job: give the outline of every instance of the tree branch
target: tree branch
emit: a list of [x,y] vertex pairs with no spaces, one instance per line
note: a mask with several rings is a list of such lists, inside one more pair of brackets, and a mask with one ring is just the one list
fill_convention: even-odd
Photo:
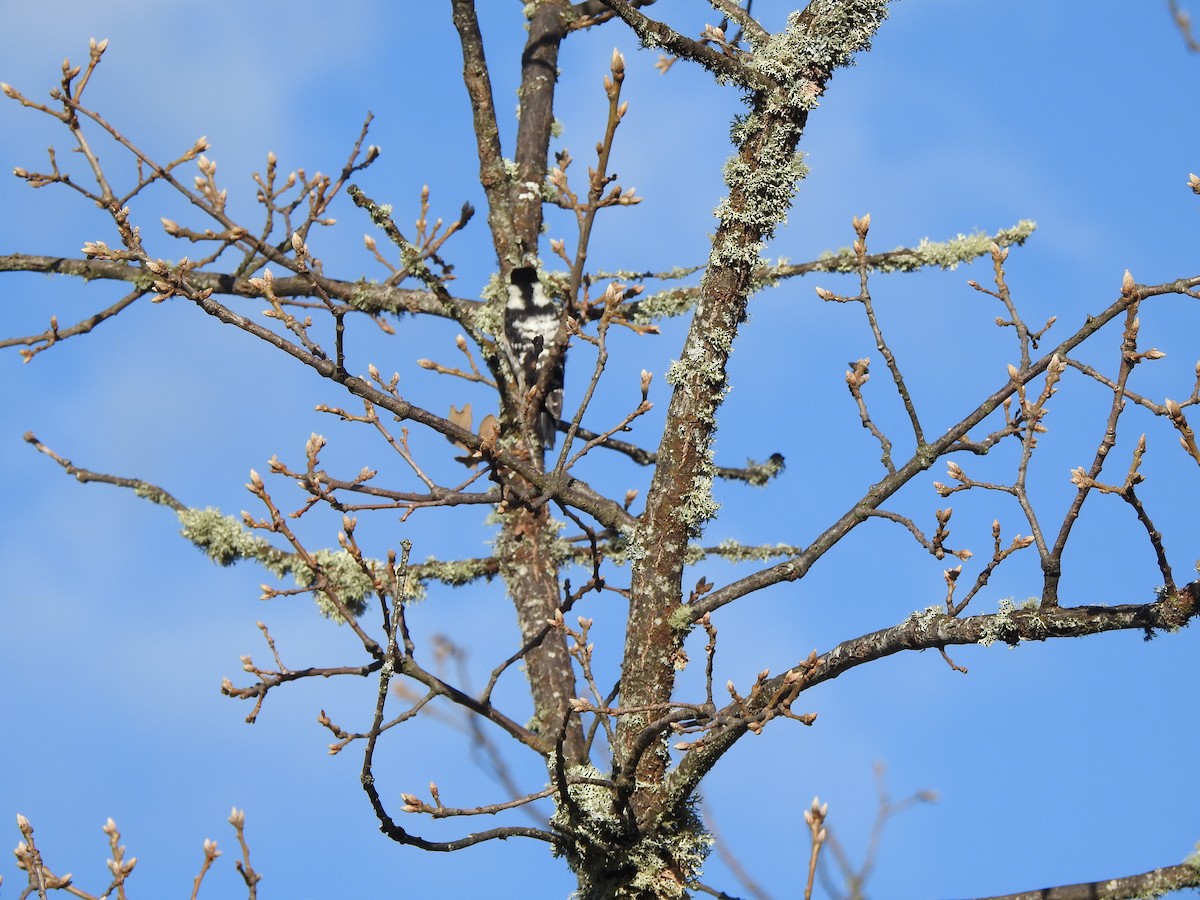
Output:
[[599,0],[630,27],[646,48],[661,48],[672,55],[688,59],[711,71],[720,80],[728,80],[745,88],[759,90],[771,88],[771,80],[745,63],[725,55],[702,42],[684,36],[663,23],[647,17],[626,0]]
[[688,752],[670,776],[670,796],[678,800],[687,797],[722,755],[751,727],[781,715],[801,693],[859,666],[907,650],[940,649],[949,646],[1000,642],[1013,646],[1021,642],[1080,637],[1121,630],[1138,630],[1149,636],[1156,631],[1174,631],[1186,626],[1200,614],[1200,580],[1150,603],[1113,606],[1040,607],[1016,609],[1009,603],[1002,603],[1000,612],[960,619],[936,607],[914,613],[898,625],[845,641],[820,656],[814,655],[763,683],[759,701],[747,707],[735,702],[715,712],[711,720],[719,726],[703,738],[697,748]]
[[679,612],[681,625],[695,623],[703,616],[743,596],[771,585],[801,578],[823,554],[869,517],[871,510],[878,507],[914,477],[929,468],[938,458],[955,449],[957,442],[996,410],[1023,385],[1044,373],[1055,358],[1066,358],[1069,353],[1136,302],[1153,296],[1188,292],[1200,284],[1200,276],[1156,285],[1135,285],[1128,295],[1123,294],[1100,314],[1088,318],[1078,331],[994,392],[965,417],[930,444],[917,447],[913,455],[906,463],[874,485],[860,500],[822,533],[798,556],[748,576],[716,590]]
[[1193,861],[1157,869],[1137,875],[1127,876],[1089,883],[1082,883],[989,897],[980,900],[1138,900],[1142,898],[1159,897],[1177,891],[1200,887],[1200,864]]
[[[761,248],[785,216],[804,170],[795,152],[811,111],[836,66],[847,64],[854,51],[866,45],[886,14],[886,3],[882,0],[849,10],[835,9],[792,17],[786,30],[755,55],[755,67],[771,73],[772,90],[758,90],[746,99],[750,111],[733,129],[736,153],[725,168],[728,193],[716,211],[719,220],[697,306],[680,357],[666,376],[673,389],[657,463],[634,541],[629,618],[623,657],[621,699],[626,706],[645,707],[670,702],[682,641],[693,608],[682,609],[681,581],[688,541],[713,514],[711,444],[716,426],[716,413],[725,396],[727,362],[746,311]],[[622,770],[615,779],[620,787],[632,781],[651,787],[634,795],[634,811],[640,822],[651,821],[672,804],[661,790],[669,755],[663,739],[649,753],[638,752],[648,724],[642,715],[621,717],[615,759],[638,760],[635,770]],[[604,1],[628,22],[640,24],[639,37],[652,33],[646,19],[625,3]]]
[[510,257],[516,249],[509,243],[513,231],[513,213],[509,187],[509,178],[505,169],[489,73],[477,17],[474,0],[452,0],[453,21],[459,36],[463,59],[463,81],[470,99],[480,168],[480,182],[488,201],[489,228],[498,260]]

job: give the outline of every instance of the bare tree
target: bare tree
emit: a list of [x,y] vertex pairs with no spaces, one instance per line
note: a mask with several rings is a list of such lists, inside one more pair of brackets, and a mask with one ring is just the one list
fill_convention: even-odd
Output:
[[[1142,284],[1128,273],[1081,323],[1030,322],[1010,281],[1010,251],[1033,233],[1032,223],[881,252],[870,243],[871,215],[853,217],[850,249],[798,264],[763,257],[808,170],[798,150],[833,75],[867,50],[889,11],[885,0],[814,0],[773,32],[731,0],[710,0],[721,20],[694,37],[636,0],[543,0],[526,6],[528,36],[519,63],[519,126],[507,148],[475,3],[452,0],[495,274],[480,292],[456,290],[455,249],[476,216],[469,204],[438,218],[435,197],[423,193],[414,230],[400,224],[390,197],[362,185],[381,153],[368,141],[369,117],[336,173],[283,172],[273,152],[256,178],[257,222],[239,213],[203,138],[169,160],[148,151],[89,99],[108,42],[94,40],[83,65],[67,63],[48,103],[5,83],[7,97],[64,128],[77,156],[14,169],[31,187],[66,189],[108,214],[109,234],[88,241],[75,259],[17,253],[0,257],[0,269],[124,283],[124,296],[85,317],[3,340],[28,362],[142,303],[175,303],[238,330],[318,378],[334,437],[312,434],[298,462],[285,449],[249,481],[253,510],[232,518],[150,479],[87,468],[28,433],[25,439],[78,480],[114,483],[177,513],[184,535],[220,564],[252,560],[276,578],[262,599],[312,595],[319,611],[355,637],[355,653],[336,661],[298,661],[259,623],[270,662],[242,657],[245,678],[222,685],[256,719],[270,694],[294,681],[352,676],[372,684],[366,708],[320,714],[334,753],[361,753],[360,783],[382,832],[402,846],[447,853],[510,837],[546,843],[571,869],[582,897],[672,898],[719,891],[700,874],[713,838],[696,806],[702,781],[748,735],[818,720],[808,692],[854,668],[908,651],[937,650],[951,673],[964,670],[955,648],[1090,637],[1122,629],[1149,636],[1183,629],[1198,612],[1200,584],[1182,575],[1139,489],[1150,448],[1200,465],[1188,411],[1200,402],[1200,375],[1160,403],[1135,387],[1135,376],[1165,355],[1141,337],[1141,320],[1168,297],[1200,298],[1200,275]],[[742,467],[718,460],[713,448],[735,345],[757,293],[806,277],[821,301],[859,309],[873,353],[851,361],[844,376],[856,428],[877,448],[878,468],[863,473],[857,495],[833,516],[806,519],[803,502],[780,501],[783,542],[707,541],[718,481],[769,488],[785,463],[771,447]],[[642,201],[614,172],[613,154],[627,109],[624,55],[615,51],[601,80],[608,116],[586,165],[553,145],[559,54],[566,43],[618,31],[662,52],[661,69],[693,65],[743,96],[707,259],[701,267],[666,258],[656,271],[600,271],[588,262],[597,219]],[[750,670],[721,683],[721,618],[776,586],[797,582],[872,521],[896,526],[944,567],[935,605],[898,600],[877,628],[848,630],[831,646],[798,652],[781,671]],[[910,363],[896,351],[874,288],[879,274],[954,267],[980,258],[991,261],[990,283],[970,282],[1012,341],[1012,359],[962,414],[946,419],[917,385],[955,374],[940,348]],[[1125,504],[1129,542],[1147,545],[1155,562],[1143,595],[1114,604],[1081,603],[1062,589],[1065,561],[1088,502]],[[508,797],[451,806],[435,783],[420,794],[380,752],[419,719],[450,715],[488,760]],[[482,687],[453,665],[465,648],[421,636],[419,599],[492,578],[503,584],[519,629],[471,652],[489,660]],[[1091,457],[1072,471],[1073,497],[1062,511],[1040,499],[1033,474],[1067,390],[1103,389],[1108,409],[1093,424]],[[444,508],[493,528],[491,554],[424,559],[420,522]],[[1147,873],[1034,893],[1038,896],[1132,898],[1200,884],[1196,860]],[[318,250],[337,204],[384,234],[365,242],[382,275],[364,281]],[[982,555],[951,539],[952,506],[929,496],[927,473],[936,468],[939,498],[1002,498]],[[687,320],[682,346],[664,376],[609,362],[677,315]],[[1036,557],[1039,575],[1022,604],[989,593],[997,569],[1019,556]],[[811,838],[796,869],[809,897],[827,838],[825,805],[815,800],[805,815]],[[356,468],[329,461],[342,432],[368,432],[382,459]],[[406,387],[414,367],[454,379],[458,401],[445,410]],[[383,350],[372,333],[415,335],[431,320],[452,324],[456,338],[410,348]],[[24,822],[23,864],[34,892],[61,886],[41,861]],[[545,774],[528,784],[511,769],[509,743],[536,759]],[[179,207],[173,218],[148,216],[148,198],[164,190]],[[763,421],[791,414],[791,398],[762,398]],[[422,825],[465,817],[459,836],[442,839]],[[970,348],[962,313],[939,341]],[[836,853],[855,897],[871,865],[857,869]],[[812,435],[836,453],[844,438],[813,420]],[[337,521],[336,546],[320,546],[319,516]],[[549,210],[562,210],[573,231],[547,235]],[[1134,414],[1156,431],[1118,443]],[[897,496],[912,487],[923,500],[920,514]],[[245,852],[243,876],[252,895],[258,878]],[[510,698],[512,681],[524,681],[528,703]],[[651,403],[653,389],[667,396],[665,415]],[[115,877],[127,875],[113,836]],[[654,421],[653,439],[628,437]],[[424,435],[446,438],[439,457]],[[159,226],[177,252],[161,252]],[[879,821],[896,811],[883,796]]]

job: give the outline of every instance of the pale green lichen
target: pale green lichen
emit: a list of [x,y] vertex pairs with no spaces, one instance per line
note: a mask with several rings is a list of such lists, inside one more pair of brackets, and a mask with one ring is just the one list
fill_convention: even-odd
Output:
[[[566,769],[567,778],[589,779],[588,783],[579,783],[569,784],[567,791],[572,800],[578,805],[585,818],[585,826],[593,827],[598,826],[606,830],[608,826],[617,824],[619,820],[612,807],[612,790],[607,786],[590,782],[605,780],[605,775],[592,765],[578,765]],[[561,806],[551,819],[551,823],[560,827],[567,828],[569,824],[569,810]]]
[[733,539],[725,539],[713,547],[705,548],[698,545],[689,545],[685,558],[686,564],[693,565],[711,557],[716,557],[731,563],[758,562],[785,557],[796,556],[803,552],[803,548],[791,545],[780,544],[770,545],[744,545]]
[[913,611],[907,618],[905,624],[909,624],[914,625],[922,631],[928,631],[934,623],[947,614],[944,606],[932,605],[920,611]]
[[505,303],[507,299],[507,289],[502,283],[498,274],[493,274],[482,292],[482,298],[487,302],[475,307],[470,324],[475,330],[484,335],[495,336],[503,333],[503,312]]
[[[952,271],[961,265],[990,254],[993,243],[1001,247],[1023,244],[1038,226],[1032,220],[1020,220],[1014,227],[999,230],[994,236],[978,230],[968,235],[960,234],[946,241],[932,241],[926,236],[914,248],[898,247],[871,265],[874,270],[884,273],[896,272],[907,273],[934,267]],[[849,273],[858,271],[858,259],[852,248],[845,247],[833,252],[827,251],[819,256],[822,271]]]
[[424,562],[413,567],[413,572],[421,582],[436,581],[452,587],[462,586],[482,578],[490,579],[494,573],[489,560],[483,559],[474,559],[447,561],[441,561],[429,556]]
[[[619,534],[602,545],[601,551],[607,561],[622,566],[631,561],[634,542],[634,532],[630,530]],[[590,563],[590,548],[581,548],[575,551],[575,563],[586,565]]]
[[[715,210],[725,238],[713,244],[713,259],[726,265],[751,266],[757,264],[763,244],[784,221],[800,181],[808,171],[796,147],[810,110],[816,107],[824,83],[836,68],[850,64],[854,53],[870,47],[870,41],[887,14],[887,0],[869,0],[849,4],[832,0],[816,0],[803,11],[790,14],[786,28],[763,43],[750,57],[749,66],[774,86],[754,94],[753,111],[735,120],[731,134],[737,153],[727,162],[724,172],[729,194]],[[746,233],[758,235],[758,240],[746,241]]]
[[631,318],[634,322],[646,324],[661,319],[679,316],[690,312],[695,306],[699,298],[699,292],[695,287],[689,288],[677,288],[660,291],[638,301]]
[[[178,513],[182,535],[222,567],[244,559],[253,560],[278,577],[291,576],[300,588],[312,588],[315,580],[313,571],[299,556],[281,551],[264,539],[251,533],[239,519],[223,515],[215,508],[184,510]],[[327,584],[326,591],[313,589],[314,599],[321,614],[341,624],[344,619],[328,594],[333,592],[354,615],[361,614],[374,590],[373,580],[346,550],[322,549],[312,555]],[[402,599],[406,602],[418,602],[425,594],[424,580],[439,575],[432,572],[420,579],[407,578]],[[366,564],[375,572],[387,563],[370,559]]]
[[135,495],[150,502],[157,504],[170,506],[174,505],[174,499],[165,491],[155,486],[145,483],[139,483],[133,488]]
[[[753,67],[778,83],[796,86],[799,96],[789,98],[793,103],[806,109],[815,107],[817,102],[800,88],[805,75],[852,65],[854,53],[869,50],[871,40],[888,15],[888,0],[860,0],[848,3],[843,0],[813,0],[803,12],[797,11],[789,15],[787,27],[762,45],[753,56]],[[820,27],[810,27],[809,22],[818,22]]]
[[625,282],[636,282],[651,278],[662,281],[680,280],[691,276],[703,270],[704,266],[675,266],[661,272],[647,272],[643,270],[615,269],[599,269],[592,273],[593,282],[608,280],[613,280]]
[[204,509],[186,509],[178,513],[182,535],[202,550],[218,565],[228,566],[241,559],[254,559],[264,562],[273,549],[265,539],[252,535],[239,520],[231,516],[225,516],[217,509],[209,507]]
[[[703,863],[711,850],[713,839],[704,829],[694,809],[694,801],[686,802],[678,816],[637,834],[630,834],[623,819],[614,813],[612,789],[602,784],[578,783],[568,785],[567,790],[573,802],[572,809],[561,804],[551,821],[565,837],[555,852],[567,858],[579,880],[579,890],[571,895],[578,900],[632,900],[645,897],[680,898],[687,896],[687,885],[680,882],[679,873],[689,881],[701,875]],[[568,776],[598,781],[605,776],[590,765],[569,768]]]
[[358,310],[370,313],[377,313],[383,311],[394,312],[399,315],[402,311],[391,309],[384,309],[379,301],[378,291],[372,289],[378,287],[378,282],[361,279],[355,282],[348,301],[350,306]]
[[[1183,860],[1182,864],[1194,869],[1200,871],[1200,842],[1198,842],[1192,854],[1191,854]],[[1200,569],[1200,564],[1198,564],[1198,569]]]
[[[322,549],[312,555],[328,587],[324,590],[315,590],[313,594],[316,605],[322,615],[342,625],[345,620],[331,596],[336,596],[349,611],[358,617],[365,610],[367,601],[374,591],[374,581],[347,551]],[[315,574],[306,563],[298,559],[293,563],[293,576],[300,587],[309,588],[316,582]],[[372,568],[381,564],[371,561]]]
[[[970,235],[959,235],[948,241],[934,242],[924,237],[912,251],[913,264],[918,267],[938,267],[944,270],[953,270],[959,265],[989,254],[993,243],[999,243],[990,236],[981,232],[977,232]],[[1009,231],[1017,234],[1008,236],[1006,244],[1023,242],[1036,227],[1032,221],[1022,220],[1015,229]],[[1003,231],[1000,236],[1005,237]]]
[[689,342],[684,356],[669,363],[665,377],[666,383],[673,387],[689,383],[688,373],[696,373],[707,382],[714,385],[721,385],[725,379],[725,372],[720,360],[714,359],[712,355],[704,352],[704,348],[695,343]]
[[706,448],[703,459],[697,467],[690,486],[680,499],[679,504],[673,512],[675,519],[685,526],[690,537],[698,535],[702,529],[703,524],[715,516],[721,506],[713,497],[714,468],[711,448]]
[[[690,484],[672,511],[676,520],[685,526],[690,537],[699,534],[703,524],[715,515],[719,508],[711,492],[716,471],[711,446],[711,435],[716,426],[714,405],[704,401],[694,404],[695,411],[690,422],[679,422],[678,427],[680,437],[690,442],[687,431],[700,427],[703,455],[696,467]],[[666,375],[667,384],[679,390],[697,393],[713,392],[722,393],[728,391],[723,361],[727,357],[733,337],[733,331],[715,327],[703,336],[690,335],[681,358],[670,363]]]
[[153,287],[158,277],[147,271],[143,271],[143,273],[135,276],[132,282],[135,288],[143,292],[149,293],[153,291]]
[[748,458],[744,468],[746,475],[743,480],[751,486],[760,487],[765,486],[785,468],[785,461],[783,456],[776,452],[763,463]]
[[[747,65],[763,76],[773,87],[752,93],[752,111],[735,119],[730,133],[736,151],[724,165],[724,178],[729,190],[714,212],[721,225],[710,256],[710,264],[746,269],[759,267],[762,248],[786,217],[800,182],[809,172],[797,147],[809,110],[815,107],[824,83],[835,68],[850,64],[854,53],[869,48],[870,40],[887,15],[887,0],[870,0],[849,4],[827,0],[814,0],[803,13],[792,13],[784,30],[759,43]],[[648,298],[638,312],[639,321],[686,312],[695,302],[694,291],[667,292]]]
[[[745,545],[733,539],[726,539],[710,547],[705,547],[699,544],[689,544],[685,551],[684,562],[688,565],[694,565],[710,558],[716,558],[730,563],[757,562],[800,555],[805,548],[781,543],[770,545]],[[618,566],[624,566],[634,558],[635,547],[639,547],[632,535],[622,535],[600,545],[598,550],[606,561]],[[590,548],[576,548],[572,550],[571,563],[590,567],[592,560]],[[421,579],[427,578],[422,566]]]
[[[809,172],[795,148],[801,128],[768,127],[759,111],[735,120],[731,138],[740,151],[727,161],[723,172],[729,192],[713,213],[721,223],[723,239],[713,243],[712,259],[723,265],[752,268],[760,262],[761,251],[778,226],[784,222],[800,181]],[[753,161],[743,158],[742,152],[748,144],[753,144]],[[744,240],[747,232],[759,235],[758,240]]]
[[[934,267],[950,271],[990,254],[992,242],[1001,247],[1023,244],[1037,228],[1033,220],[1020,220],[1014,227],[1002,229],[990,235],[980,230],[944,241],[933,241],[924,236],[914,248],[898,247],[889,253],[881,254],[871,266],[873,270],[883,273],[911,273]],[[678,287],[656,292],[638,301],[630,318],[637,323],[648,323],[689,313],[697,304],[700,294],[698,287]],[[858,270],[858,257],[849,246],[833,251],[823,251],[817,259],[819,272],[852,273]],[[781,280],[776,273],[789,264],[782,259],[775,262],[760,279],[752,284],[748,294],[776,284]],[[624,279],[631,280],[638,277],[635,272]]]
[[1016,610],[1011,598],[1004,598],[999,601],[997,613],[991,616],[984,625],[981,636],[977,643],[986,647],[990,646],[997,640],[1001,640],[1013,647],[1020,640],[1013,616]]

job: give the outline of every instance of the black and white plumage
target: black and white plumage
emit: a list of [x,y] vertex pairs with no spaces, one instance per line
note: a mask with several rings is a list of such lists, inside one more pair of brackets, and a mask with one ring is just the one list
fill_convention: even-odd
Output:
[[[512,270],[504,318],[504,330],[523,401],[538,383],[543,362],[547,360],[559,329],[561,316],[559,309],[547,295],[537,276],[537,270],[529,265]],[[537,415],[536,429],[544,448],[551,448],[555,445],[557,426],[562,411],[565,355],[560,353],[554,371],[550,373]]]

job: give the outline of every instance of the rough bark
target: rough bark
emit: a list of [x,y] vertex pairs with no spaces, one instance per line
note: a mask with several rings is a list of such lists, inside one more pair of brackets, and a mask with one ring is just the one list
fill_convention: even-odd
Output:
[[[566,33],[566,4],[553,0],[535,5],[530,20],[530,31],[521,63],[521,115],[517,139],[517,178],[515,184],[505,170],[482,40],[472,1],[455,0],[453,10],[464,58],[464,79],[473,109],[481,176],[489,206],[489,222],[503,282],[512,268],[536,260],[542,219],[542,190],[548,157],[559,47]],[[576,716],[569,715],[568,701],[575,696],[575,677],[564,634],[548,625],[560,605],[559,565],[552,548],[555,536],[546,504],[512,501],[502,516],[496,547],[501,573],[517,613],[534,711],[532,729],[554,741],[571,765],[580,763],[584,754],[582,729]],[[515,454],[529,458],[539,470],[541,449],[528,444],[519,423],[522,402],[515,375],[498,359],[492,359],[492,370],[500,384],[501,422],[512,438],[508,445]],[[507,472],[501,477],[510,496],[525,498],[538,494],[526,485],[513,483],[521,477]]]

